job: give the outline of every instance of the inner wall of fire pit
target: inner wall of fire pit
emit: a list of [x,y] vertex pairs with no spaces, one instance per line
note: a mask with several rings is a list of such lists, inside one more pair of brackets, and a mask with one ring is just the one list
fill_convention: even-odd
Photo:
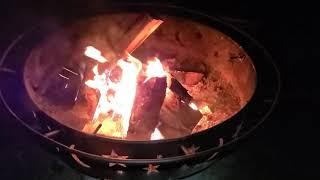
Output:
[[[183,95],[175,93],[167,88],[164,102],[160,102],[154,101],[152,105],[147,108],[136,108],[144,105],[136,103],[142,98],[154,99],[152,93],[140,93],[147,88],[157,91],[155,78],[151,80],[148,86],[138,86],[131,116],[138,114],[149,114],[157,106],[161,107],[160,112],[156,114],[152,114],[141,119],[130,120],[127,137],[122,139],[133,140],[166,139],[182,137],[210,128],[228,119],[244,107],[254,93],[256,82],[256,73],[251,59],[239,45],[228,36],[211,27],[188,20],[175,17],[161,16],[163,22],[156,31],[149,36],[131,55],[138,59],[145,65],[151,57],[158,57],[165,69],[171,76],[175,80],[186,89],[193,99],[189,102],[184,101]],[[29,95],[39,109],[57,121],[69,127],[86,133],[99,135],[112,138],[117,137],[103,132],[103,128],[117,129],[115,120],[101,121],[94,122],[93,115],[96,105],[99,93],[84,83],[90,78],[86,72],[91,70],[98,63],[83,54],[87,46],[92,46],[99,50],[106,59],[113,59],[116,55],[115,49],[130,36],[130,30],[141,16],[141,14],[125,13],[103,15],[83,20],[67,26],[57,25],[58,29],[55,33],[51,34],[36,47],[32,51],[25,64],[24,77],[25,85]],[[102,68],[107,69],[109,65],[99,65],[99,74]],[[145,137],[140,137],[136,132],[143,133]],[[197,107],[191,107],[192,102]],[[100,125],[102,129],[96,127]]]

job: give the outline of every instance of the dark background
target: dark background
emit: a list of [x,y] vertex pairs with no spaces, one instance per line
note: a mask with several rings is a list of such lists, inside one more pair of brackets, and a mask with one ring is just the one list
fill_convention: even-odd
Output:
[[[317,147],[320,128],[317,126],[319,106],[318,95],[320,88],[319,73],[320,49],[317,24],[319,20],[317,16],[318,7],[306,1],[289,2],[281,4],[275,1],[259,1],[253,2],[243,1],[203,2],[199,1],[187,2],[177,1],[146,1],[148,2],[172,4],[191,8],[212,15],[218,16],[246,31],[263,44],[272,55],[279,67],[282,77],[282,89],[279,103],[271,117],[258,131],[231,155],[226,157],[206,171],[189,179],[234,179],[261,180],[300,178],[319,179],[319,148]],[[52,155],[38,147],[36,143],[31,141],[18,123],[12,119],[0,103],[0,145],[0,179],[20,179],[41,180],[45,179],[56,180],[66,179],[71,180],[89,179],[68,167]],[[48,0],[24,1],[11,0],[11,1],[0,1],[0,20],[1,26],[0,35],[0,53],[1,55],[12,39],[32,25],[45,17],[69,13],[84,12],[88,6],[94,6],[103,0],[76,0],[52,1]]]

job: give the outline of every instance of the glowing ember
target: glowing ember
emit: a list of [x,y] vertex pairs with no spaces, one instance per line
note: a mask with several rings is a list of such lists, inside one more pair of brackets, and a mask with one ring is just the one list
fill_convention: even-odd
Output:
[[[93,79],[88,80],[84,83],[91,88],[97,90],[99,96],[96,108],[93,115],[92,123],[94,128],[99,127],[96,132],[98,134],[123,138],[127,137],[127,132],[129,128],[130,120],[133,107],[135,101],[138,79],[139,74],[145,76],[145,82],[153,78],[170,77],[170,74],[165,71],[159,59],[155,57],[154,59],[148,61],[143,73],[139,73],[142,69],[142,65],[141,61],[127,53],[125,59],[120,59],[116,61],[116,65],[109,69],[105,69],[104,71],[99,73],[99,64],[94,66],[92,70],[94,75]],[[100,51],[91,46],[88,46],[85,54],[90,57],[99,62],[108,62],[105,58],[101,56]],[[202,115],[204,115],[202,119],[207,119],[206,115],[211,114],[210,108],[206,105],[197,106],[194,102],[191,102],[187,105],[195,111],[200,111]],[[156,127],[150,138],[152,140],[164,139],[164,137]],[[116,81],[112,81],[114,72],[118,72],[116,69],[121,69],[121,73]],[[167,80],[172,78],[167,78],[166,97],[170,96],[167,93],[172,91],[167,87],[172,83]],[[90,127],[85,128],[91,132]]]
[[142,66],[141,62],[128,54],[127,61],[121,59],[117,61],[117,66],[119,66],[122,70],[121,78],[119,82],[115,83],[110,80],[109,77],[111,71],[106,70],[101,74],[99,74],[98,69],[98,65],[94,66],[92,70],[94,74],[93,80],[88,80],[84,83],[89,87],[98,90],[100,95],[96,109],[94,113],[93,120],[94,121],[100,120],[102,122],[102,126],[98,133],[100,133],[117,137],[126,137],[127,131],[128,130],[132,107],[134,102],[136,91],[137,82],[137,78]]
[[87,46],[84,54],[89,57],[95,60],[96,60],[101,63],[104,63],[108,61],[105,57],[102,56],[100,51],[95,48],[91,46],[88,46],[88,48]]
[[210,109],[207,105],[206,105],[202,107],[198,110],[202,113],[200,114],[207,115],[212,113],[212,111]]
[[202,115],[203,115],[202,117],[195,127],[192,131],[192,133],[194,133],[199,132],[198,128],[203,126],[207,127],[210,126],[209,122],[210,116],[212,113],[212,112],[208,105],[203,105],[199,107],[199,110]]
[[150,78],[155,77],[163,77],[167,76],[167,74],[164,70],[162,65],[159,59],[155,57],[154,60],[150,61],[148,61],[148,63],[147,68],[145,73],[147,77],[147,80],[146,78],[145,82],[149,80]]
[[93,117],[93,120],[97,120],[100,114],[100,113],[104,112],[105,113],[109,111],[110,110],[110,106],[108,101],[107,100],[108,82],[107,77],[105,73],[99,74],[98,71],[98,65],[94,66],[93,70],[92,70],[94,74],[95,75],[93,80],[89,80],[85,82],[86,85],[91,88],[99,90],[100,96],[96,110]]
[[161,133],[158,129],[159,128],[155,128],[154,132],[151,134],[151,140],[157,140],[164,139],[163,135]]
[[189,107],[190,107],[194,110],[198,110],[198,108],[195,103],[191,102],[189,105]]
[[[142,68],[142,62],[127,53],[126,55],[126,59],[120,59],[116,61],[116,66],[121,69],[121,74],[117,82],[112,81],[111,74],[113,74],[115,68],[105,69],[103,73],[99,73],[98,68],[99,65],[95,65],[92,70],[94,75],[93,79],[88,80],[84,83],[89,87],[95,89],[99,94],[98,102],[93,117],[92,122],[96,127],[99,123],[100,130],[99,128],[96,133],[116,137],[126,138],[133,107],[135,101],[138,77]],[[159,59],[155,57],[155,58],[147,62],[146,70],[142,73],[146,78],[144,82],[148,81],[150,78],[159,77],[167,77],[169,74],[164,69]],[[101,63],[107,62],[108,60],[101,56],[101,52],[93,47],[92,46],[88,46],[85,52],[86,55]],[[156,128],[152,134],[151,140],[163,139],[164,138],[158,129]]]
[[129,126],[129,122],[134,101],[136,93],[137,79],[137,77],[140,71],[142,66],[140,61],[131,56],[128,56],[128,61],[130,62],[126,62],[123,60],[119,60],[117,64],[123,69],[122,77],[116,89],[114,89],[116,93],[115,93],[113,110],[122,116],[122,120],[123,130],[126,134]]

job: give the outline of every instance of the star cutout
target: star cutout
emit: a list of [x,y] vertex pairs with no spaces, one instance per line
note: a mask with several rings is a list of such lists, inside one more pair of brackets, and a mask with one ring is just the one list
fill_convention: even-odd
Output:
[[[121,160],[126,159],[129,157],[127,156],[121,156],[117,154],[113,149],[110,154],[111,155],[101,155],[104,157],[114,159],[119,159]],[[109,163],[109,167],[111,167],[117,165],[124,167],[126,167],[126,165],[121,163]]]
[[156,169],[161,165],[155,165],[149,164],[148,167],[142,169],[147,170],[147,174],[149,175],[153,173],[158,173],[160,172]]
[[124,171],[120,170],[115,171],[118,173],[116,174],[123,175],[124,173]]
[[196,151],[201,147],[195,147],[193,144],[191,147],[187,148],[186,147],[182,145],[181,147],[183,151],[185,154],[186,155],[192,155],[196,153]]
[[[80,160],[76,154],[71,153],[72,158],[80,165],[87,168],[91,168],[89,165]],[[74,149],[75,147],[75,145],[73,144],[69,146],[70,149]]]
[[224,142],[223,138],[219,138],[219,147],[221,147],[224,143]]
[[[219,146],[217,147],[221,147],[224,143],[224,142],[223,138],[219,138]],[[212,160],[215,156],[217,156],[219,152],[215,152],[213,155],[208,158],[208,160]]]
[[232,136],[233,138],[237,138],[240,131],[242,127],[243,121],[242,123],[238,125],[235,132]]

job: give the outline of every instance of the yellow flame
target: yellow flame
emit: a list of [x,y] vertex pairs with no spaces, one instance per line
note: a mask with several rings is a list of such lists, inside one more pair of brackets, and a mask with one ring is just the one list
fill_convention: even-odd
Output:
[[147,68],[145,74],[147,77],[145,81],[145,82],[149,80],[150,78],[155,77],[163,77],[167,76],[167,74],[163,68],[163,67],[160,61],[156,56],[153,60],[146,62],[148,63]]
[[[136,94],[137,83],[139,74],[142,68],[142,62],[128,53],[126,55],[126,59],[119,59],[117,62],[117,66],[121,68],[122,72],[120,80],[117,83],[113,82],[109,79],[112,69],[106,70],[99,75],[98,65],[95,65],[92,70],[94,75],[93,79],[89,79],[84,83],[89,87],[95,89],[99,92],[98,102],[93,117],[93,122],[100,121],[102,125],[100,129],[97,133],[116,137],[126,137]],[[153,77],[167,77],[168,73],[164,69],[159,59],[155,57],[155,58],[147,62],[147,67],[144,73],[146,77],[146,81]],[[85,51],[85,55],[92,58],[97,61],[103,63],[109,61],[102,56],[100,51],[91,46],[88,46]],[[151,137],[152,140],[160,139],[164,138],[159,130],[156,128]]]
[[207,114],[211,114],[212,112],[209,107],[210,106],[206,105],[204,106],[198,110],[202,113],[200,114],[206,115]]
[[101,55],[101,52],[92,46],[87,46],[85,51],[84,54],[89,57],[101,63],[104,63],[108,61],[106,58]]
[[193,109],[194,110],[198,110],[198,108],[196,104],[192,102],[190,104],[189,102],[189,107]]
[[[109,72],[111,71],[106,71],[99,75],[98,69],[98,65],[95,65],[92,70],[94,74],[94,78],[85,82],[88,87],[98,90],[100,95],[97,106],[94,112],[93,121],[100,119],[101,121],[102,116],[100,115],[104,115],[102,121],[102,126],[100,130],[99,129],[99,134],[103,134],[104,132],[108,135],[119,137],[126,137],[132,109],[135,97],[136,91],[137,82],[137,78],[142,66],[141,62],[137,59],[129,55],[128,54],[127,61],[121,59],[117,61],[117,65],[122,69],[121,80],[117,83],[112,82],[109,78]],[[113,94],[108,90],[112,90],[116,93]],[[119,134],[119,124],[121,125],[121,129]],[[111,111],[111,116],[107,114]],[[118,118],[114,119],[115,115]]]
[[151,134],[151,138],[149,139],[153,140],[157,140],[164,139],[163,135],[161,133],[158,128],[155,128],[154,132]]
[[93,80],[89,80],[85,82],[86,85],[91,88],[99,90],[100,96],[96,109],[96,110],[93,117],[93,120],[97,120],[98,119],[100,114],[108,112],[110,109],[110,104],[107,100],[108,84],[107,76],[105,73],[99,74],[98,71],[98,65],[95,65],[93,69],[92,70],[94,74],[95,75]]
[[137,79],[140,70],[142,65],[141,64],[139,60],[139,64],[131,58],[128,58],[129,62],[127,62],[123,60],[119,60],[117,64],[121,67],[122,71],[122,77],[115,92],[116,92],[114,98],[113,106],[113,110],[122,116],[122,120],[123,130],[126,135],[129,125],[129,124],[132,108],[133,106],[136,93]]

